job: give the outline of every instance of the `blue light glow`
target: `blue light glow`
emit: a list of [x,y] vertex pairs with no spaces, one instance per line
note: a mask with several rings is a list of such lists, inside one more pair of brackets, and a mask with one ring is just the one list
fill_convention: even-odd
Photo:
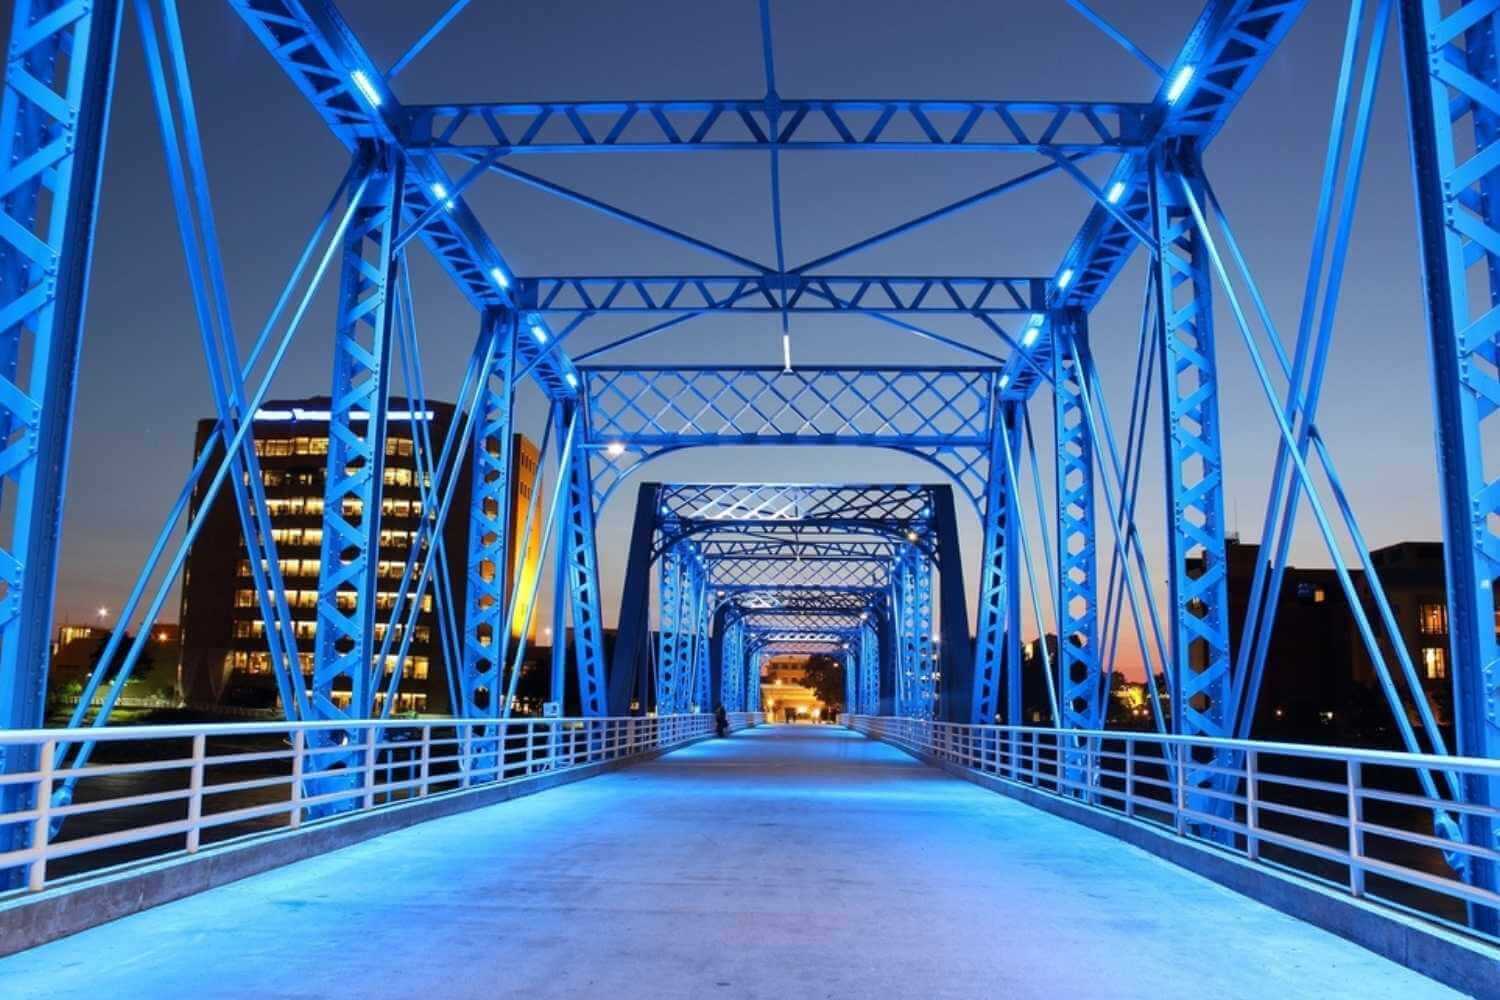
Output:
[[372,106],[379,108],[382,104],[382,98],[366,74],[361,70],[355,69],[351,75],[351,79],[359,91]]
[[570,387],[577,388],[579,383],[576,375],[569,371],[565,376],[566,382]]
[[534,339],[540,344],[545,344],[548,340],[547,332],[539,325],[531,325],[530,331]]
[[497,286],[503,290],[508,288],[509,284],[508,279],[499,267],[492,267],[490,271],[490,275]]
[[1189,65],[1183,67],[1175,77],[1166,95],[1167,103],[1175,103],[1184,93],[1191,81],[1195,73],[1195,66]]
[[1002,374],[998,384],[1000,389],[1004,390],[1010,384],[1010,376],[1007,374]]
[[1074,271],[1071,267],[1063,271],[1059,276],[1057,282],[1057,286],[1059,290],[1065,290],[1071,282],[1074,276]]
[[1107,195],[1107,201],[1111,204],[1117,204],[1125,192],[1126,186],[1123,181],[1117,181],[1111,187]]
[[1029,347],[1035,343],[1039,334],[1039,327],[1032,326],[1027,328],[1022,338],[1021,342],[1023,347]]

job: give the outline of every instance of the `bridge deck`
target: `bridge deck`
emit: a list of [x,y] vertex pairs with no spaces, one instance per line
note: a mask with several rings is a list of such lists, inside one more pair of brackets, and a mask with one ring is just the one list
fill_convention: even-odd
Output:
[[1414,973],[1104,836],[939,773],[884,745],[839,729],[771,727],[691,747],[646,765],[412,828],[114,922],[0,962],[5,997],[453,997],[1044,997],[1426,997],[1452,994]]

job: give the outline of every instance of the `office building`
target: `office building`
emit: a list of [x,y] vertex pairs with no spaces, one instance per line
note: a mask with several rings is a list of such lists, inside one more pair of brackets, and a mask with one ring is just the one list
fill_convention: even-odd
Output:
[[[185,701],[196,706],[274,707],[278,702],[262,617],[232,493],[222,489],[212,504],[187,560],[182,587],[182,684]],[[264,490],[304,677],[310,679],[318,623],[316,609],[322,544],[330,401],[325,397],[267,402],[256,414],[254,432]],[[389,404],[375,603],[377,644],[383,640],[413,541],[424,518],[437,512],[424,510],[407,401],[394,397]],[[422,599],[405,660],[395,711],[450,712],[448,672],[432,589]],[[442,537],[449,561],[447,578],[456,602],[464,601],[471,462],[465,457]],[[523,551],[517,538],[537,483],[538,454],[535,445],[518,434],[512,450],[512,511],[517,524],[509,544],[511,585]],[[434,451],[439,450],[456,412],[451,404],[430,402],[419,417]],[[526,571],[535,574],[541,524],[540,510],[524,551]],[[213,445],[214,420],[198,422],[194,455]],[[200,515],[203,479],[191,503],[194,518]],[[401,634],[395,634],[387,674],[392,670]],[[463,608],[457,607],[452,617],[462,629]],[[347,701],[348,694],[335,691],[334,702]]]

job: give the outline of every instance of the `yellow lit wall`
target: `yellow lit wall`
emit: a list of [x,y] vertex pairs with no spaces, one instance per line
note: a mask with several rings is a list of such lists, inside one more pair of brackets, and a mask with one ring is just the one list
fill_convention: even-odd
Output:
[[[515,602],[510,626],[512,638],[519,638],[525,623],[525,604],[540,571],[540,555],[542,524],[545,512],[536,493],[539,462],[539,449],[527,436],[517,434],[513,439],[512,456],[512,527],[508,544],[510,554],[509,591],[519,595]],[[529,510],[533,502],[538,503],[538,509],[531,519],[531,530],[523,546],[517,543],[525,529]],[[533,616],[528,642],[535,642],[539,616]],[[518,576],[520,580],[519,590],[514,586]]]

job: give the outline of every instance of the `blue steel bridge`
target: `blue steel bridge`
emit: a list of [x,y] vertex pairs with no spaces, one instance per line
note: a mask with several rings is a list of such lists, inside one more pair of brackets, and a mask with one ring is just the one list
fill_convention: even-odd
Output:
[[[1301,303],[1274,309],[1204,165],[1205,151],[1298,26],[1305,0],[1209,0],[1162,64],[1084,0],[1066,0],[1080,24],[1143,65],[1154,85],[1119,101],[789,97],[777,90],[776,8],[758,3],[763,97],[423,103],[403,99],[406,68],[474,13],[468,0],[431,4],[429,27],[411,40],[363,39],[331,0],[221,0],[347,154],[322,213],[263,323],[238,325],[190,66],[202,66],[175,0],[14,0],[0,123],[0,954],[4,996],[319,995],[353,984],[366,995],[703,995],[1500,996],[1500,662],[1493,583],[1500,574],[1500,498],[1492,468],[1500,363],[1500,100],[1493,0],[1351,0],[1341,45],[1319,52],[1335,82],[1326,147],[1297,152],[1321,166]],[[221,448],[204,448],[169,508],[68,725],[48,727],[44,712],[65,495],[110,114],[129,101],[155,118]],[[1442,725],[1401,633],[1319,414],[1383,68],[1401,79],[1418,225],[1411,284],[1423,292],[1446,573],[1452,726]],[[232,496],[284,721],[136,727],[109,722],[201,526],[189,511]],[[1325,545],[1400,744],[1395,751],[1266,743],[1251,730],[1298,521]],[[292,616],[255,446],[255,417],[310,320],[320,293],[334,304],[329,434],[314,638]],[[972,153],[997,166],[989,186],[802,264],[788,263],[782,169],[794,156],[877,157],[885,151],[933,159]],[[606,157],[628,172],[633,154],[751,160],[766,171],[775,261],[762,261],[532,171],[531,157]],[[857,270],[860,254],[1051,180],[1074,186],[1083,206],[1064,255],[1019,275]],[[525,274],[469,201],[491,183],[517,184],[691,250],[701,269],[657,274],[632,252],[611,269]],[[1251,386],[1272,461],[1244,627],[1230,628],[1221,396],[1231,378]],[[720,446],[885,449],[924,463],[918,480],[700,482],[652,473],[653,459]],[[472,342],[441,441],[426,427],[417,269],[440,272],[472,311]],[[816,653],[843,664],[843,727],[768,726],[758,680],[768,657]],[[394,601],[376,603],[386,436],[413,439],[424,511]],[[501,570],[513,531],[513,432],[537,436],[549,495],[534,506],[552,600]],[[618,363],[620,350],[746,319],[780,333],[772,363]],[[829,316],[899,331],[932,362],[797,364],[795,334]],[[418,608],[436,605],[453,717],[392,718]],[[1089,317],[1110,294],[1141,302],[1128,408],[1106,401]],[[527,639],[544,618],[554,634],[547,716],[512,715]],[[1151,716],[1143,732],[1105,726],[1111,680],[1127,663],[1143,665]],[[606,607],[597,519],[610,501],[630,509],[619,607]],[[580,354],[576,331],[609,319],[638,327]],[[1050,726],[1026,724],[1025,671],[1043,689]],[[115,86],[124,49],[144,66],[145,87]],[[1160,469],[1165,507],[1137,503],[1146,470]],[[1146,276],[1144,291],[1114,288],[1132,258]],[[452,518],[468,525],[462,552],[443,542]],[[713,739],[720,704],[733,735]]]

